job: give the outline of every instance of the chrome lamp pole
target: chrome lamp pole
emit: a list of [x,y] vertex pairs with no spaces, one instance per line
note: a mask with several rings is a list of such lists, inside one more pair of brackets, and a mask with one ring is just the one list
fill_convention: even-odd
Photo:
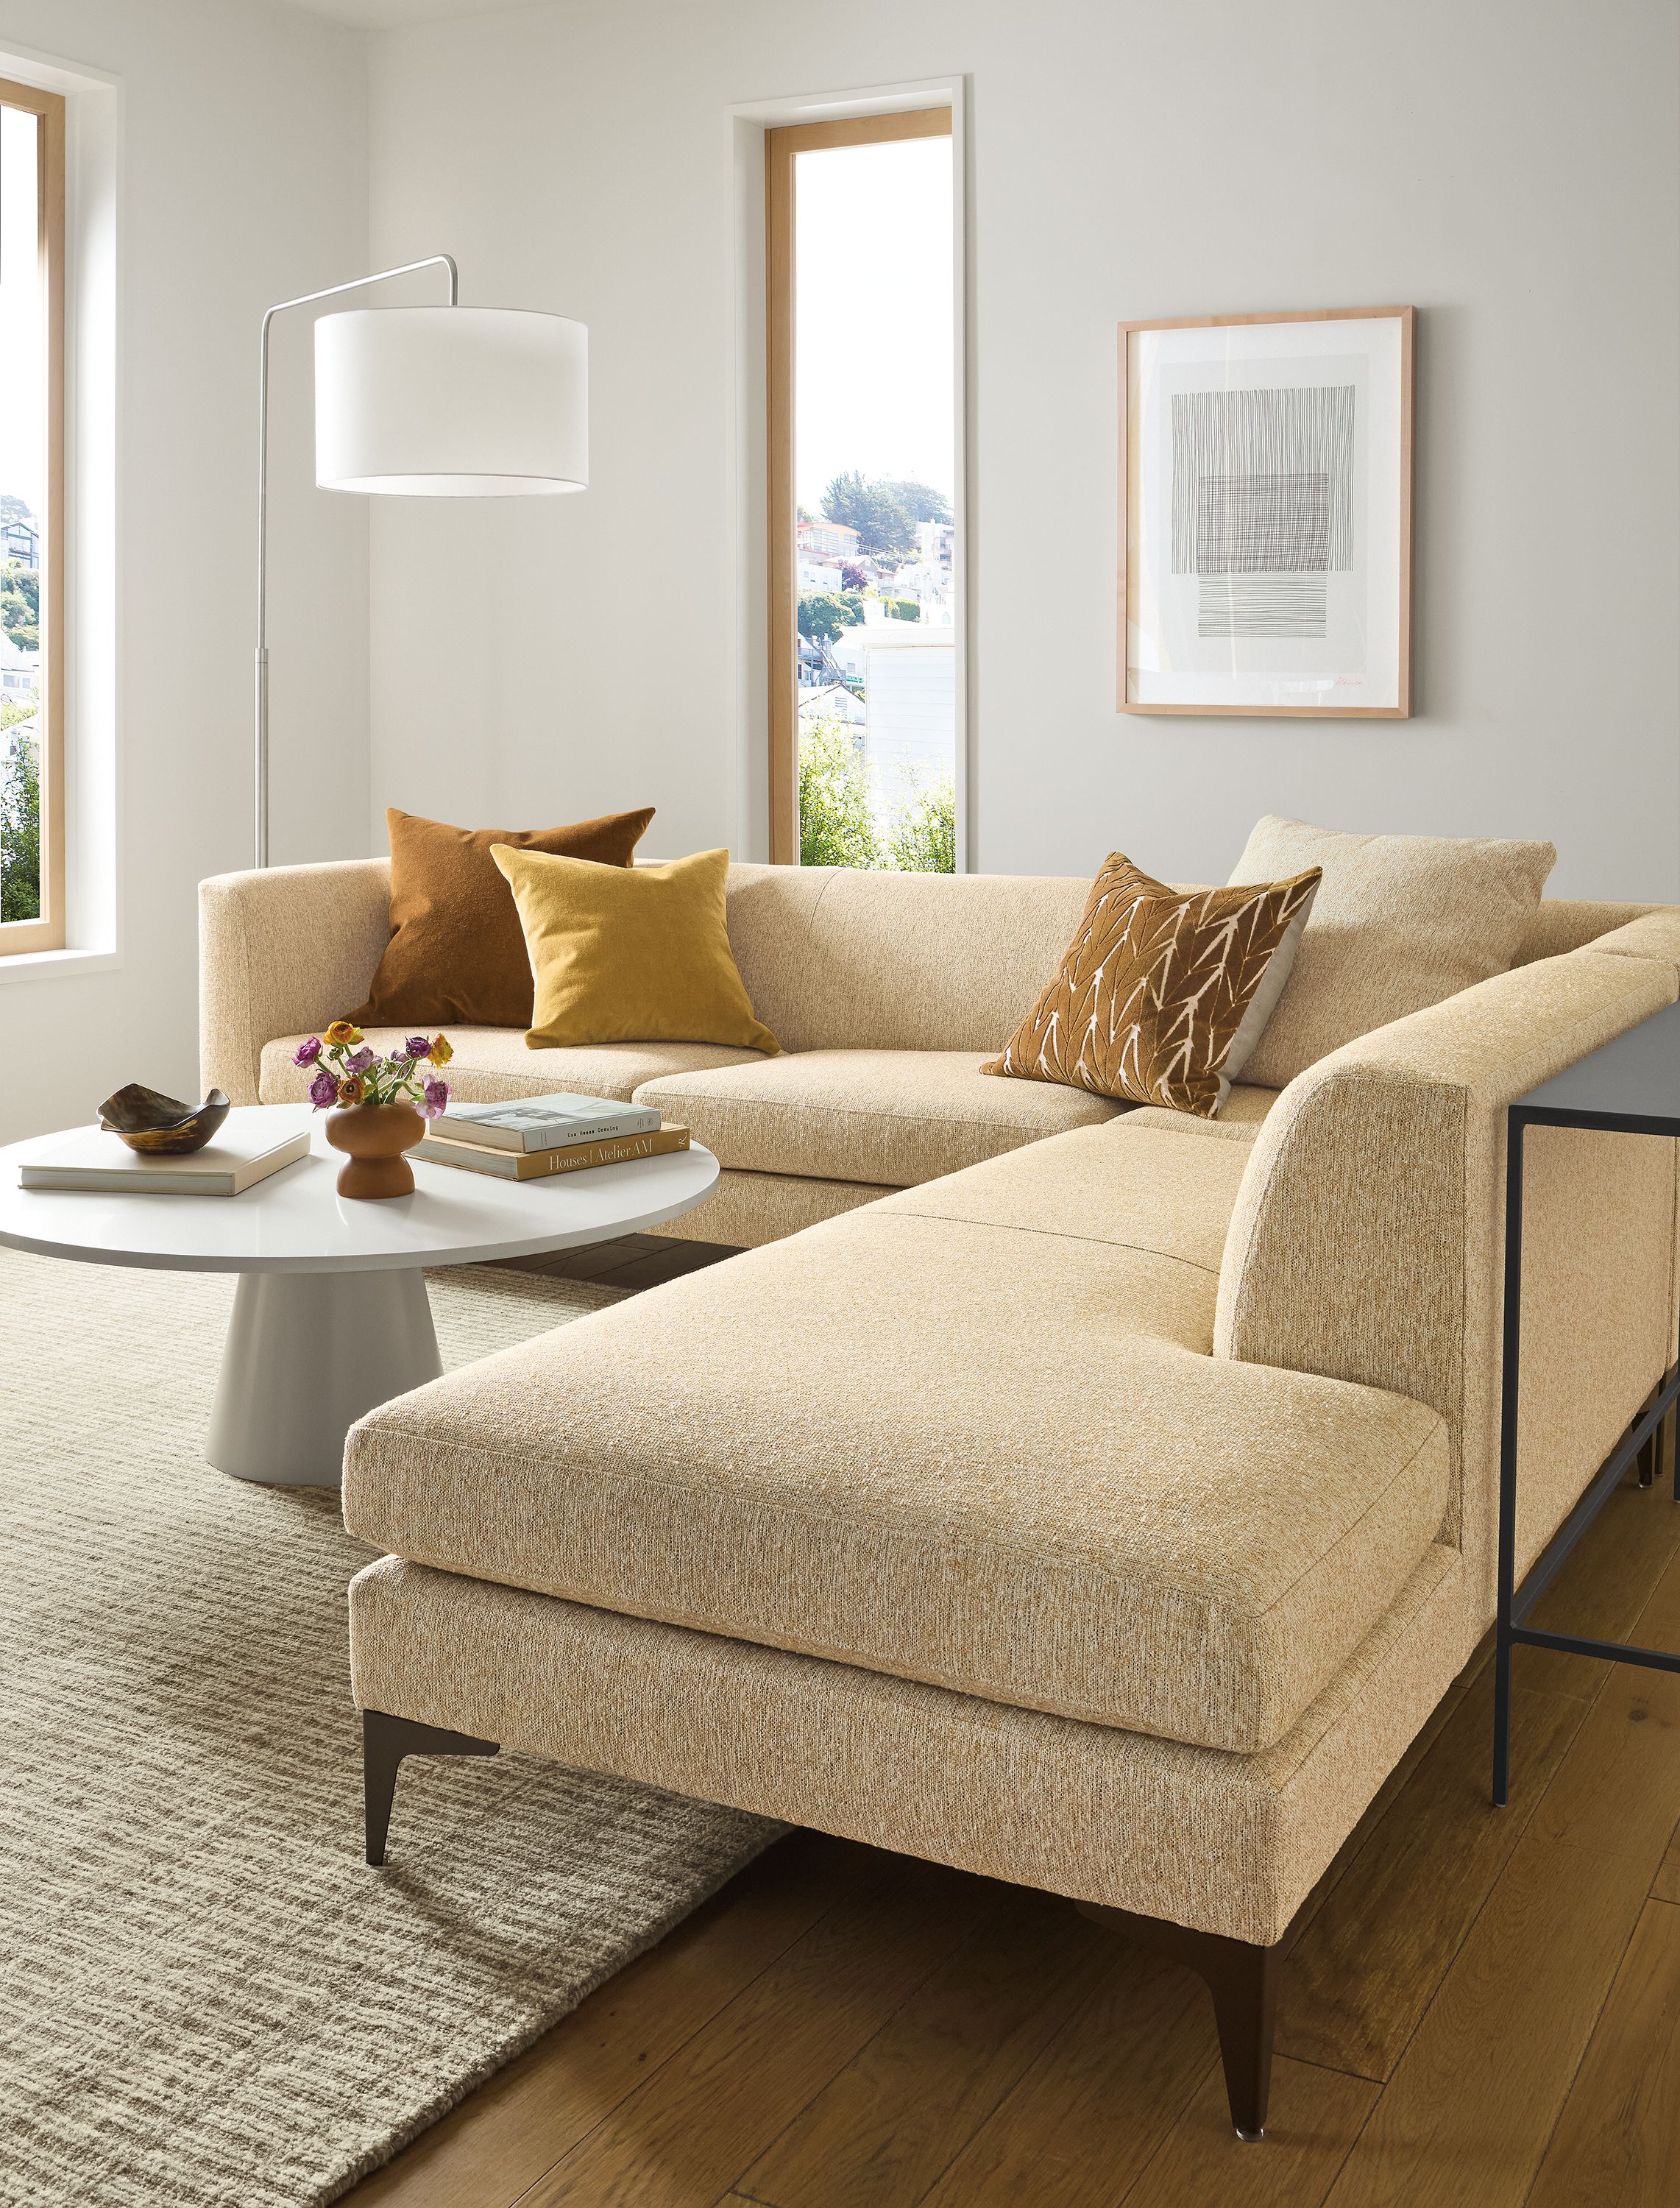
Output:
[[457,264],[450,255],[440,254],[279,303],[265,312],[261,330],[256,589],[257,608],[255,668],[255,866],[261,870],[269,865],[268,735],[268,657],[266,637],[267,463],[270,328],[276,315],[290,309],[435,266],[447,269],[450,307],[459,304]]

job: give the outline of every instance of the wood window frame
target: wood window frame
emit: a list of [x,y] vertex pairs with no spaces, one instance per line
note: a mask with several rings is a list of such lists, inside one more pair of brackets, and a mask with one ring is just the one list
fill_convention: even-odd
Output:
[[953,109],[947,104],[765,129],[766,411],[768,505],[769,855],[771,864],[795,865],[799,854],[796,631],[787,613],[796,604],[795,373],[796,357],[795,159],[803,152],[953,135]]
[[40,916],[36,920],[0,923],[0,957],[63,949],[66,943],[64,774],[65,188],[65,97],[0,77],[0,105],[34,113],[38,119],[37,153],[39,241],[45,297],[43,374],[45,411],[45,501],[39,557],[39,634]]

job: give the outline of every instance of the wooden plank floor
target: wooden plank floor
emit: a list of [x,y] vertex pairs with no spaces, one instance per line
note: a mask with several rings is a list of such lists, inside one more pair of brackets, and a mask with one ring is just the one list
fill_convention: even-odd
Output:
[[[1263,2145],[1241,2146],[1228,2129],[1209,2000],[1191,1974],[1085,1923],[1064,1901],[807,1832],[793,1834],[349,2197],[349,2208],[1673,2208],[1680,2199],[1680,1677],[1519,1650],[1513,1801],[1503,1813],[1487,1803],[1491,1692],[1485,1650],[1464,1674],[1318,1888],[1314,1914],[1287,1968],[1271,2121]],[[1680,1648],[1680,1515],[1667,1489],[1621,1489],[1539,1610],[1540,1620],[1576,1630]],[[711,1246],[639,1236],[621,1251],[532,1263],[620,1287],[650,1285],[728,1254]]]
[[730,1246],[649,1233],[634,1233],[578,1251],[556,1252],[503,1261],[506,1269],[531,1271],[621,1290],[639,1290],[651,1287],[737,1254]]

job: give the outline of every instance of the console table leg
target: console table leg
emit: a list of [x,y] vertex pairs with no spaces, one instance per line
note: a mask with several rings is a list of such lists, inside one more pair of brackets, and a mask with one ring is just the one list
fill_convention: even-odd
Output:
[[1501,1392],[1501,1416],[1495,1677],[1495,1711],[1491,1798],[1495,1806],[1507,1806],[1509,1791],[1512,1631],[1514,1600],[1521,1290],[1523,1123],[1514,1108],[1508,1118]]
[[261,1484],[337,1487],[340,1482],[345,1437],[349,1427],[373,1407],[441,1375],[441,1368],[423,1272],[416,1266],[386,1270],[246,1274],[240,1275],[205,1449],[210,1465],[231,1476]]
[[[1651,1487],[1662,1474],[1665,1425],[1659,1424],[1636,1454],[1635,1462],[1637,1485],[1642,1488]],[[1641,1416],[1648,1411],[1661,1393],[1665,1374],[1641,1406]]]
[[1494,1807],[1507,1807],[1509,1795],[1511,1666],[1512,1646],[1506,1621],[1502,1617],[1497,1625],[1495,1661],[1495,1701],[1491,1799]]

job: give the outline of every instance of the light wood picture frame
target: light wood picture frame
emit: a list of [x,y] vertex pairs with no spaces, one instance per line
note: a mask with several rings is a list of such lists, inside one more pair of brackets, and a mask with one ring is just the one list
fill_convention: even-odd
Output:
[[1409,718],[1411,700],[1415,308],[1402,306],[1174,318],[1119,324],[1118,711],[1131,713],[1366,718]]

